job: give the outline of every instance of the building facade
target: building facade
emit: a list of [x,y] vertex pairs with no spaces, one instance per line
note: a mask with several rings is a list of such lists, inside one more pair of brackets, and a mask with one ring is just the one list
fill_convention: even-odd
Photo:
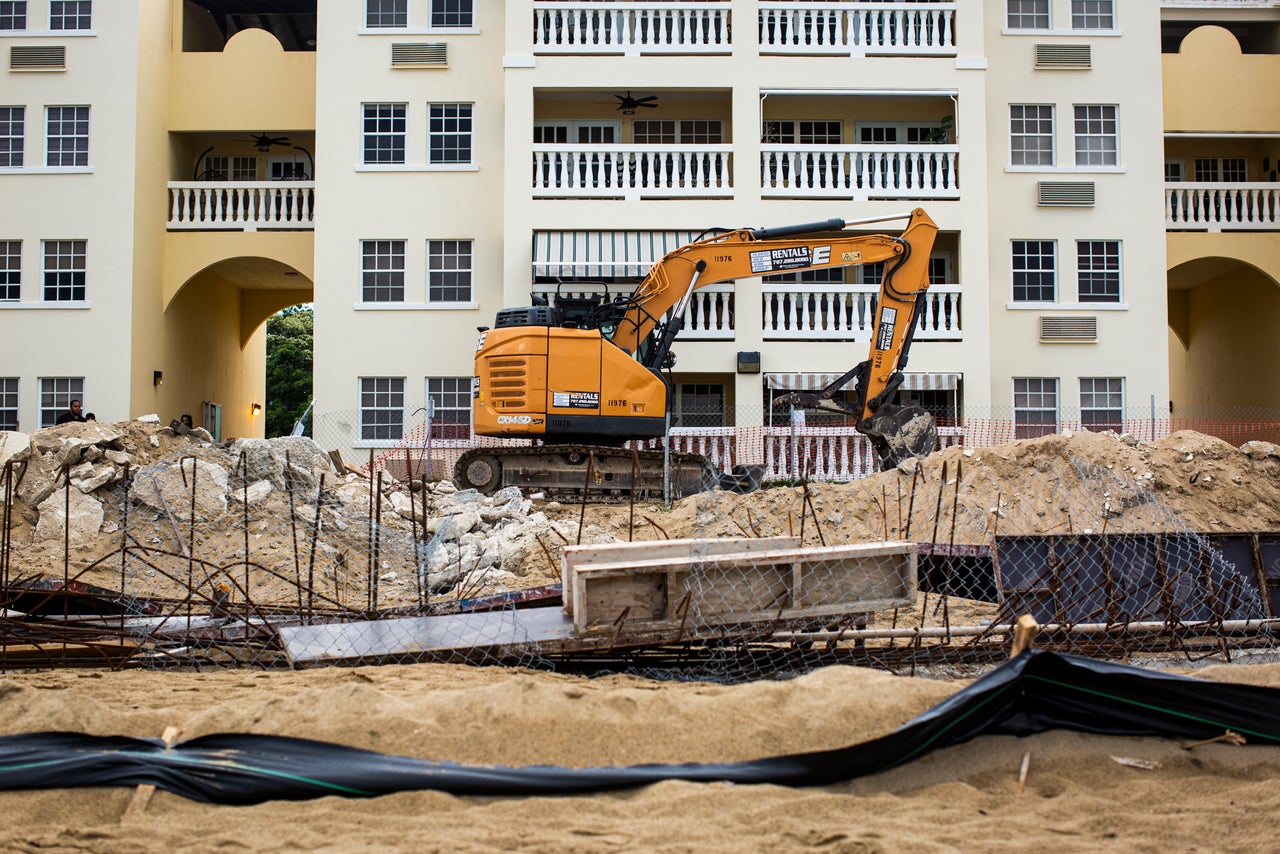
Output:
[[[2,0],[0,42],[9,63],[0,102],[0,427],[35,428],[77,396],[102,419],[190,412],[221,436],[262,434],[264,320],[288,304],[315,303],[315,437],[356,457],[434,441],[439,449],[467,447],[475,338],[500,309],[559,291],[627,293],[662,254],[711,229],[877,218],[923,207],[941,227],[902,399],[930,407],[956,430],[965,412],[1008,422],[1010,438],[1073,425],[1130,428],[1136,420],[1280,405],[1280,383],[1254,366],[1274,364],[1280,308],[1277,191],[1280,6],[1271,0],[683,0],[662,4],[621,0],[184,0]],[[720,283],[695,292],[677,348],[673,427],[739,461],[760,461],[760,437],[800,419],[771,405],[775,394],[824,385],[865,357],[880,270],[868,266]]]

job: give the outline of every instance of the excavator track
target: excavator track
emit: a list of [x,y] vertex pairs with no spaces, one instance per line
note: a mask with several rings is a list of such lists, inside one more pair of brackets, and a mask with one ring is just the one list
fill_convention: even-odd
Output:
[[[472,488],[487,494],[507,486],[517,486],[526,494],[541,492],[550,500],[582,500],[584,492],[592,502],[620,503],[630,501],[633,494],[637,500],[663,500],[664,453],[659,450],[633,450],[609,446],[575,445],[542,445],[544,446],[479,448],[465,452],[455,465],[454,482],[460,488]],[[715,468],[703,456],[672,452],[669,458],[672,501],[715,487],[721,482]]]

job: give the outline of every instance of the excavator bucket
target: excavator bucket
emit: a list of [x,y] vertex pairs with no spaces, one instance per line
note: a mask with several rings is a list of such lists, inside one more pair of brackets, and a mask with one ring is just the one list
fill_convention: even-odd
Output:
[[911,457],[924,458],[938,449],[938,433],[935,420],[927,411],[919,407],[902,407],[886,403],[873,415],[863,420],[857,430],[868,436],[881,460],[881,471],[888,471]]

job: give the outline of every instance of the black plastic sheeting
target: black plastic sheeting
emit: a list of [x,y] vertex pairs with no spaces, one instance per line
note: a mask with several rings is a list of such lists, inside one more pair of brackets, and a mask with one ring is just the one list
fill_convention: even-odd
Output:
[[550,766],[481,767],[387,755],[315,741],[266,735],[220,734],[191,739],[167,749],[161,740],[62,733],[39,733],[0,737],[0,790],[148,784],[197,801],[226,804],[252,804],[274,799],[305,799],[333,795],[365,797],[412,790],[435,790],[460,795],[558,795],[634,787],[665,780],[821,786],[887,770],[939,749],[959,744],[981,735],[1029,735],[1057,728],[1100,734],[1206,739],[1232,729],[1254,744],[1280,744],[1280,690],[1155,673],[1128,666],[1034,650],[1012,660],[885,737],[840,749],[722,764],[656,764],[578,769]]

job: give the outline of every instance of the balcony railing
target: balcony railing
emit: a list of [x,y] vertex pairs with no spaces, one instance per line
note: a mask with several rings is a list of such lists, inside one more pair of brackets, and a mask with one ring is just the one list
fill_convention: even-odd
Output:
[[955,16],[958,3],[953,2],[761,2],[759,14],[760,52],[813,55],[926,55],[953,56],[957,54],[955,39]]
[[1228,230],[1280,230],[1280,183],[1233,183],[1179,182],[1165,186],[1165,209],[1166,227],[1170,229],[1219,231]]
[[582,0],[578,2],[556,2],[540,0],[534,3],[534,28],[533,49],[535,54],[616,54],[633,55],[656,54],[728,54],[731,49],[730,20],[730,2],[622,2]]
[[314,181],[281,181],[275,182],[169,182],[169,230],[229,230],[252,231],[271,229],[301,230],[314,228]]
[[957,199],[960,195],[958,183],[958,146],[921,144],[892,146],[763,144],[761,158],[762,195],[766,197],[868,199]]
[[632,199],[646,198],[728,197],[732,195],[731,145],[585,145],[539,144],[533,146],[533,193],[535,197],[606,197]]
[[[765,283],[762,287],[764,303],[763,336],[765,340],[819,340],[870,341],[872,336],[878,285]],[[927,292],[923,310],[917,317],[916,340],[961,340],[961,286],[957,284],[932,285]]]

